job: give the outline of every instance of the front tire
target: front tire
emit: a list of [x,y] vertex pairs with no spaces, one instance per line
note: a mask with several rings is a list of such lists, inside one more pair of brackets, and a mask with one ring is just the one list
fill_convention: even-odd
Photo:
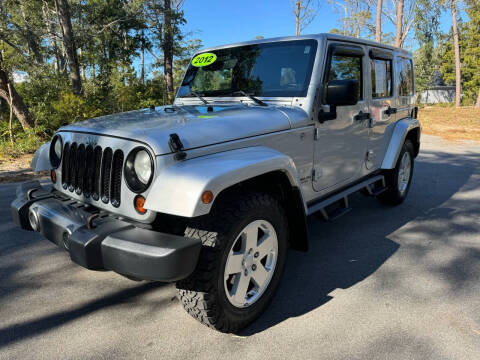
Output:
[[378,197],[381,202],[390,205],[399,205],[405,200],[408,194],[413,176],[414,164],[414,148],[412,142],[407,139],[403,145],[398,158],[395,168],[391,170],[386,170],[385,175],[386,185],[388,189]]
[[288,229],[287,218],[281,205],[275,197],[264,193],[251,193],[244,195],[231,196],[220,201],[209,215],[198,219],[185,230],[185,236],[200,239],[203,244],[196,270],[187,279],[177,282],[178,297],[189,314],[202,323],[221,332],[237,332],[259,317],[272,298],[280,280],[286,258]]

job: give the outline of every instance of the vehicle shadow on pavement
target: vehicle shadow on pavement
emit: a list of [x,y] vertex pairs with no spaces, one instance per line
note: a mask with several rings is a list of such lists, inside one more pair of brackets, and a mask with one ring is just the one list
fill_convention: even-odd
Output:
[[[289,252],[283,279],[273,301],[261,317],[240,334],[246,336],[261,332],[290,318],[300,316],[318,308],[334,298],[331,294],[335,289],[347,289],[362,281],[374,273],[399,249],[400,245],[389,239],[390,235],[413,220],[436,219],[448,221],[452,216],[446,209],[438,207],[460,191],[469,191],[472,184],[466,185],[473,173],[478,172],[480,161],[480,154],[462,155],[424,151],[416,162],[414,181],[410,190],[409,198],[399,207],[387,207],[376,200],[357,193],[351,198],[352,212],[333,222],[324,222],[314,215],[309,218],[309,251],[305,253],[294,251]],[[427,234],[436,230],[423,226],[412,226],[413,231]],[[446,274],[446,278],[453,282],[449,285],[453,288],[458,285],[458,274]],[[427,250],[419,246],[416,250],[418,257],[426,256]],[[471,232],[476,229],[463,227],[459,231]],[[477,200],[469,200],[473,203]]]
[[115,292],[107,296],[102,297],[72,309],[44,316],[25,322],[14,324],[0,329],[0,348],[17,341],[33,336],[37,336],[43,333],[90,314],[120,304],[130,301],[134,298],[156,290],[160,287],[165,285],[165,283],[153,282],[146,282],[132,287]]

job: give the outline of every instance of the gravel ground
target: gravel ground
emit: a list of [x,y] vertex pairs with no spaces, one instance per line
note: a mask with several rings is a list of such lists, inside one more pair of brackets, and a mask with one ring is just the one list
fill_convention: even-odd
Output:
[[352,198],[353,211],[333,223],[324,223],[314,216],[309,219],[311,249],[307,254],[290,251],[284,277],[280,289],[266,313],[240,336],[220,334],[201,325],[187,315],[176,298],[174,284],[134,282],[112,273],[88,271],[72,263],[67,254],[36,234],[18,229],[10,222],[9,205],[14,196],[16,184],[0,183],[0,331],[0,359],[115,359],[119,358],[184,359],[369,359],[480,359],[480,144],[471,142],[450,143],[435,137],[424,136],[409,199],[397,208],[384,207],[374,199],[358,194]]

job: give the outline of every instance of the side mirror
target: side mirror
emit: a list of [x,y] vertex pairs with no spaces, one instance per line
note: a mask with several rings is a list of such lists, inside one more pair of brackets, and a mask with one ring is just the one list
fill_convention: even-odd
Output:
[[332,120],[337,117],[336,111],[336,107],[339,106],[354,105],[358,103],[359,84],[358,80],[333,80],[327,83],[326,90],[326,97],[325,95],[326,102],[330,107],[330,111],[326,112],[320,111],[318,115],[318,120],[323,123],[325,121]]
[[326,95],[326,104],[331,105],[338,106],[353,105],[357,104],[358,98],[359,82],[356,80],[332,80],[327,84]]

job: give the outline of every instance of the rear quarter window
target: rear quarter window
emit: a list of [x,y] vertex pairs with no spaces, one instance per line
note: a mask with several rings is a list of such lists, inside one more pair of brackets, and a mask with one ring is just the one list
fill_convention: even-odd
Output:
[[410,96],[414,94],[413,71],[413,64],[411,59],[399,58],[397,62],[398,84],[398,96]]
[[372,58],[370,59],[371,69],[372,93],[372,98],[378,98],[391,97],[393,88],[392,87],[392,60]]

